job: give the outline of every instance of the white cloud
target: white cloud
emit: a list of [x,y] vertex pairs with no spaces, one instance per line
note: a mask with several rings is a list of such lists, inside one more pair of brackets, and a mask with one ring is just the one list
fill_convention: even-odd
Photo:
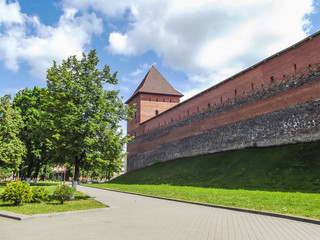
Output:
[[139,84],[144,77],[147,72],[151,67],[152,65],[156,65],[156,63],[151,64],[145,63],[144,64],[140,64],[138,68],[132,72],[127,75],[123,76],[121,80],[124,82],[131,83],[135,85]]
[[141,65],[140,64],[139,68],[129,74],[131,76],[138,76],[142,74],[145,74],[148,69],[153,65],[156,65],[154,64],[149,64],[145,63]]
[[243,69],[272,54],[304,38],[310,25],[305,16],[312,11],[312,0],[301,0],[297,1],[287,0],[245,0],[241,1],[233,0],[175,0],[149,1],[137,0],[133,1],[85,0],[64,0],[68,6],[78,7],[84,10],[93,9],[101,12],[108,17],[126,17],[129,22],[127,28],[118,29],[110,34],[108,49],[111,53],[127,56],[140,55],[150,50],[155,52],[168,65],[177,70],[181,70],[191,76],[190,80],[200,82],[212,82],[212,73],[220,76],[229,69]]
[[23,23],[24,19],[23,13],[22,15],[20,12],[20,4],[19,6],[18,2],[14,2],[6,4],[6,0],[0,0],[0,27],[3,23],[8,24],[12,24],[16,23],[20,24]]
[[0,17],[1,15],[1,11],[8,12],[14,17],[11,18],[6,16],[0,19],[0,25],[2,29],[0,33],[0,61],[3,61],[6,67],[13,71],[17,71],[21,62],[27,63],[30,68],[30,73],[34,76],[41,79],[45,79],[46,69],[51,66],[53,60],[59,61],[72,55],[76,55],[80,57],[86,45],[90,44],[92,34],[100,34],[103,29],[102,20],[97,17],[95,13],[85,13],[79,16],[75,14],[79,11],[74,8],[65,8],[57,24],[53,27],[42,24],[36,16],[30,17],[25,14],[21,13],[20,7],[18,2],[6,4],[5,1],[0,0]]
[[[30,72],[35,76],[43,78],[46,68],[50,66],[52,59],[63,59],[71,55],[81,54],[90,43],[93,34],[102,34],[103,28],[102,19],[95,14],[104,15],[109,25],[115,26],[109,36],[108,51],[114,55],[133,56],[144,54],[149,51],[153,51],[163,60],[164,64],[186,73],[191,82],[198,83],[197,87],[201,87],[224,80],[228,73],[241,70],[305,37],[311,23],[304,17],[312,11],[312,0],[301,0],[297,1],[287,0],[223,0],[134,0],[130,1],[108,0],[62,0],[63,14],[54,26],[43,25],[37,17],[31,17],[21,12],[18,2],[8,3],[4,0],[0,0],[0,59],[9,70],[17,71],[21,62],[27,63],[31,68]],[[134,75],[126,75],[123,80],[135,81]],[[113,24],[113,20],[121,20],[122,24]],[[138,71],[135,77],[139,77]]]

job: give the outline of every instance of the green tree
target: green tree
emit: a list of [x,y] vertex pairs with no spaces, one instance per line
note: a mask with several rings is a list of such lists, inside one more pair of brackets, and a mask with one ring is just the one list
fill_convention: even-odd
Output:
[[0,181],[3,179],[10,177],[11,173],[12,172],[8,170],[8,169],[0,167]]
[[47,70],[47,86],[48,92],[46,102],[45,116],[46,124],[50,130],[49,139],[54,152],[58,154],[57,158],[62,162],[67,162],[72,163],[75,168],[75,180],[78,180],[81,167],[89,168],[88,166],[99,168],[112,163],[116,163],[121,166],[121,161],[123,146],[129,140],[123,134],[120,127],[120,121],[129,119],[127,118],[133,114],[133,109],[125,105],[122,100],[118,95],[120,91],[110,90],[104,90],[104,84],[115,85],[119,82],[116,77],[117,72],[111,75],[109,66],[105,65],[102,71],[98,70],[97,67],[99,60],[94,49],[88,55],[83,54],[82,59],[78,60],[75,55],[62,62],[59,66],[54,62],[52,67]]
[[18,111],[14,109],[11,102],[10,103],[11,97],[8,95],[4,95],[6,96],[0,98],[0,166],[6,167],[16,171],[19,167],[22,162],[23,155],[25,154],[26,149],[24,143],[20,140],[19,136],[20,132],[24,125],[21,117]]
[[35,87],[32,89],[24,89],[18,92],[15,97],[13,101],[14,107],[18,109],[22,117],[24,124],[24,128],[20,135],[20,139],[26,144],[27,153],[24,158],[24,164],[25,168],[22,169],[23,175],[25,175],[30,179],[33,171],[35,179],[38,176],[40,168],[44,165],[48,163],[48,154],[47,147],[44,134],[45,130],[45,126],[41,118],[41,113],[43,110],[44,97],[46,96],[48,92],[46,88],[41,88]]

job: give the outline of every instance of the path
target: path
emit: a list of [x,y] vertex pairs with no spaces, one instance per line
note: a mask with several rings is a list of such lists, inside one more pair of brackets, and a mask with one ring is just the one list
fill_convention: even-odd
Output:
[[150,240],[165,239],[172,240],[179,239],[183,240],[220,239],[224,240],[239,239],[247,240],[252,239],[297,239],[301,240],[306,239],[315,240],[320,238],[320,225],[318,225],[273,217],[227,210],[151,198],[78,186],[80,190],[109,205],[109,209],[96,210],[91,212],[79,213],[50,217],[43,217],[21,221],[0,222],[0,239],[22,239],[26,240],[61,239],[75,240],[84,239],[105,239],[120,240],[124,239],[133,240]]

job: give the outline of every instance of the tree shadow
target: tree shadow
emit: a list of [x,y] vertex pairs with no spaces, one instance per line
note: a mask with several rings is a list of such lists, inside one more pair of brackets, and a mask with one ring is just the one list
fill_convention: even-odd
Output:
[[0,182],[0,187],[5,187],[7,183],[8,182]]
[[61,205],[61,203],[57,202],[47,202],[44,204],[51,205]]
[[10,207],[23,206],[21,205],[14,205],[13,203],[9,204],[11,203],[2,203],[1,205],[0,203],[0,207]]
[[57,182],[39,182],[39,181],[35,184],[31,182],[30,185],[31,186],[55,186],[60,184]]
[[87,196],[75,196],[74,199],[77,200],[83,200],[88,199],[91,197]]

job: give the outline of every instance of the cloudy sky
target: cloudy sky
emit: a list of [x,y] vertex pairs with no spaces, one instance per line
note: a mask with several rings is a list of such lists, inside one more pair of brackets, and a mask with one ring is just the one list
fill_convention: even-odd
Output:
[[119,84],[117,87],[125,100],[129,98],[152,64],[156,67],[177,90],[185,94],[185,98],[215,84],[319,30],[320,26],[320,0],[314,0],[174,0],[53,0],[49,1],[39,0],[0,0],[0,96],[7,94],[14,95],[18,90],[35,86],[44,87],[46,83],[46,69],[51,66],[54,59],[58,62],[72,55],[79,55],[92,49],[97,49],[101,69],[105,64],[110,65],[112,71],[118,71]]

